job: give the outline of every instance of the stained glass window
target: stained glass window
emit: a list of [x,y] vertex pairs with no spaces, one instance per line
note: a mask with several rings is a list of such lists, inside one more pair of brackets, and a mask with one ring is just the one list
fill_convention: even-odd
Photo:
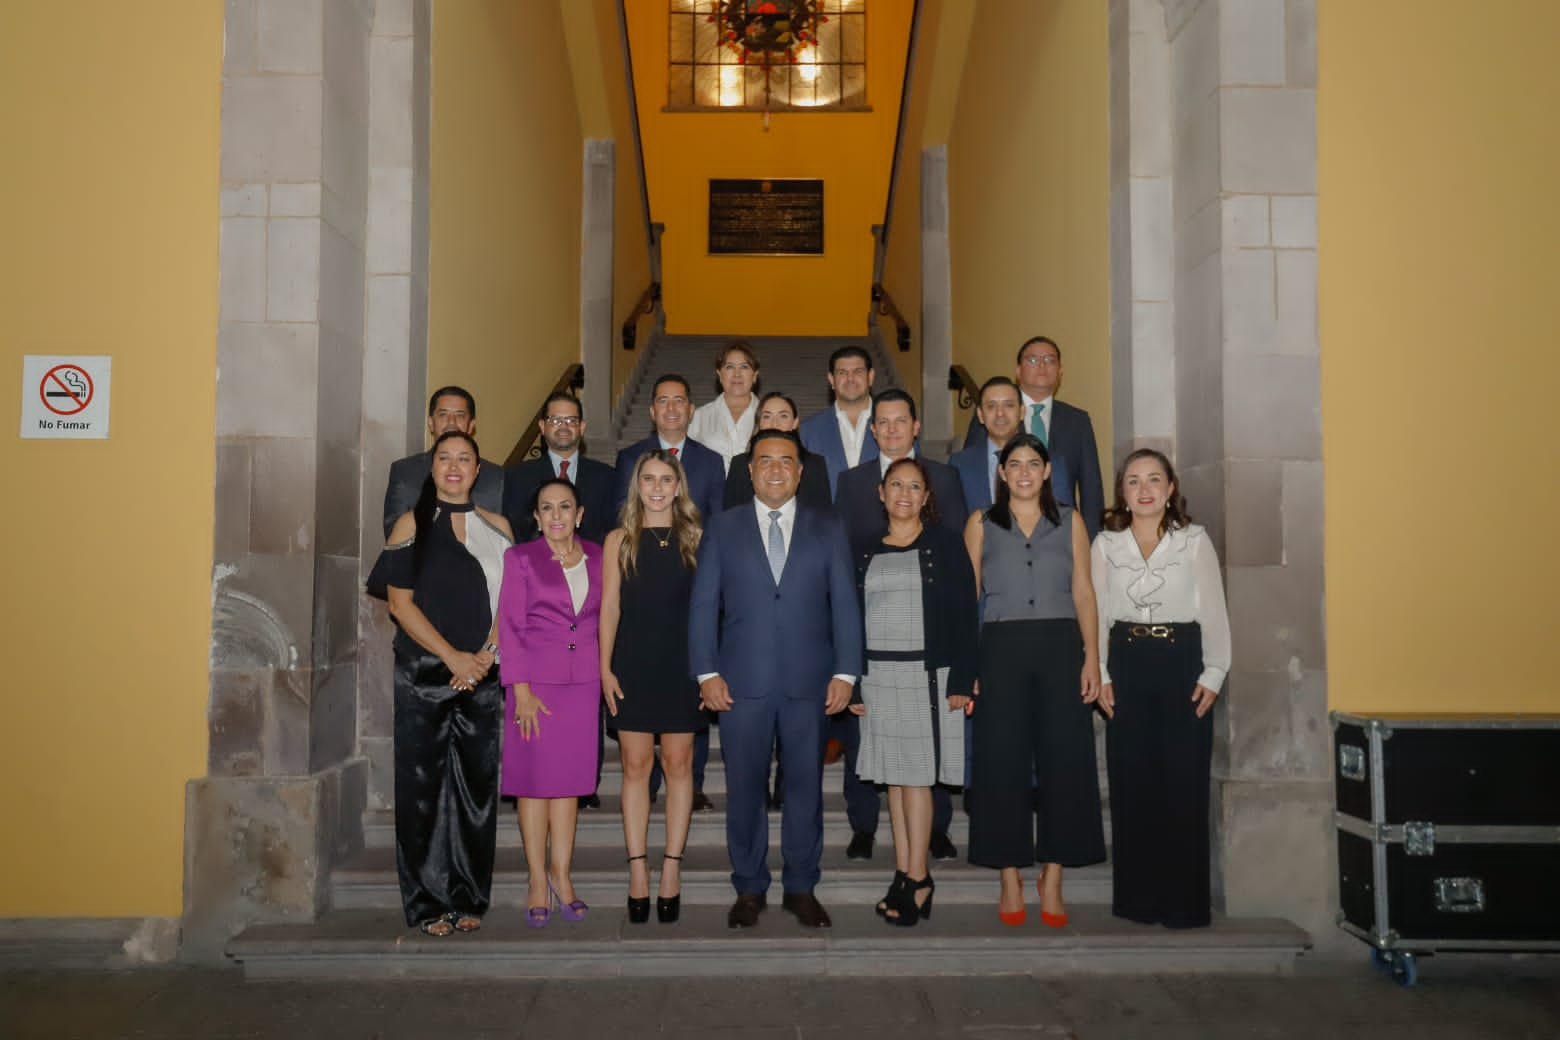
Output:
[[668,109],[866,109],[866,0],[670,0]]

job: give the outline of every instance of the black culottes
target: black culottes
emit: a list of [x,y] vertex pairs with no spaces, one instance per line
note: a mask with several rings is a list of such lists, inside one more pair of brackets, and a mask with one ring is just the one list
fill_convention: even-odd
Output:
[[1107,729],[1107,754],[1112,813],[1113,913],[1134,921],[1178,927],[1206,926],[1210,919],[1210,851],[1209,820],[1212,711],[1197,719],[1192,695],[1203,666],[1200,627],[1194,623],[1172,625],[1173,637],[1132,636],[1131,626],[1119,622],[1111,628],[1108,660],[1115,701],[1115,714]]
[[472,692],[458,691],[449,686],[450,671],[432,654],[410,658],[397,653],[394,676],[394,743],[396,854],[398,874],[407,924],[413,925],[454,912],[481,916],[489,906],[495,855],[503,695],[496,665]]
[[1073,867],[1103,862],[1106,854],[1102,823],[1092,706],[1081,701],[1081,677],[1084,655],[1079,625],[1073,618],[986,623],[981,630],[979,694],[972,717],[970,841],[969,862],[997,868],[1029,866],[1037,862]]

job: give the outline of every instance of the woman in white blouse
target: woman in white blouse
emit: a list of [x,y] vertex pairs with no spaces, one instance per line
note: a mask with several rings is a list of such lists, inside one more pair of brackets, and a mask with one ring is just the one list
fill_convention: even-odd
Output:
[[724,466],[728,471],[733,457],[746,451],[753,432],[758,411],[759,363],[750,346],[744,341],[734,341],[722,347],[715,360],[717,397],[696,409],[688,429],[688,436],[721,455]]
[[1112,829],[1113,913],[1129,920],[1178,928],[1206,926],[1210,919],[1209,804],[1213,706],[1231,664],[1231,638],[1217,556],[1205,529],[1190,522],[1171,462],[1157,450],[1141,449],[1128,455],[1116,479],[1115,501],[1092,548],[1092,576],[1097,600],[1102,688],[1100,702],[1109,717],[1107,744]]

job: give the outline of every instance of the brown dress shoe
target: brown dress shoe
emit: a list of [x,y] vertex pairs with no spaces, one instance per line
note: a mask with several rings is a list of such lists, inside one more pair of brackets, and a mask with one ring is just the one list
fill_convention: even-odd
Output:
[[766,896],[762,893],[744,893],[738,895],[728,913],[727,923],[729,928],[751,928],[757,925],[759,915],[766,907]]
[[832,921],[827,912],[812,893],[785,893],[782,902],[782,908],[786,911],[792,913],[803,926],[809,928],[827,928],[832,926]]

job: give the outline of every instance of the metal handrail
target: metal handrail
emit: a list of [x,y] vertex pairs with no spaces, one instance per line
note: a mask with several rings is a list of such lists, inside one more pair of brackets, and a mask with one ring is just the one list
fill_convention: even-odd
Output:
[[874,283],[871,290],[872,300],[877,314],[890,317],[895,324],[898,349],[902,352],[909,352],[911,342],[911,327],[881,283]]
[[947,386],[948,390],[958,393],[957,407],[961,409],[973,408],[979,401],[979,385],[963,365],[950,365]]
[[[531,458],[540,457],[542,450],[538,444],[540,425],[546,414],[546,397],[523,431],[505,461],[504,466],[512,466]],[[566,367],[558,380],[548,392],[548,397],[555,393],[569,391],[577,393],[584,387],[584,366],[578,362]]]
[[636,304],[622,324],[621,333],[623,349],[631,351],[635,349],[637,336],[637,324],[642,317],[654,314],[659,306],[661,299],[661,285],[659,281],[652,281],[644,291]]

